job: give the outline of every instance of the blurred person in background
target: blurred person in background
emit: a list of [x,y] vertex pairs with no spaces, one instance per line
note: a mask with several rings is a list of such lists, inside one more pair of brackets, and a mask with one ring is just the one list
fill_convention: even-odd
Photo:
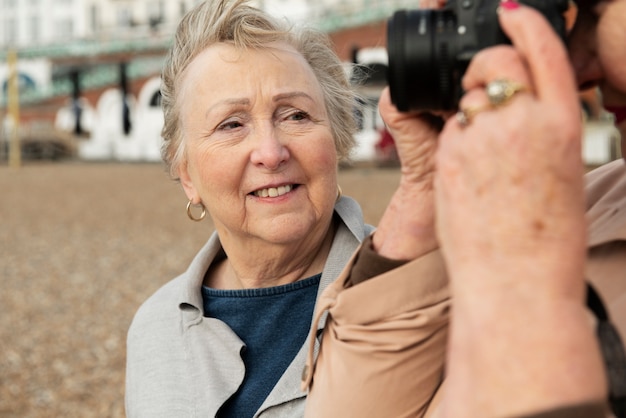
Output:
[[[605,101],[605,107],[616,115],[617,125],[624,123],[626,111],[626,0],[579,1],[576,22],[568,38],[569,52],[539,12],[510,0],[500,4],[499,23],[514,45],[486,48],[475,56],[463,79],[464,94],[455,117],[448,118],[440,134],[422,113],[399,113],[391,103],[387,90],[381,98],[381,113],[396,142],[402,164],[404,147],[419,145],[424,163],[422,193],[413,197],[417,209],[430,205],[433,235],[419,239],[412,228],[398,228],[396,238],[422,245],[426,239],[433,253],[441,253],[449,280],[450,309],[433,309],[445,305],[430,277],[415,267],[416,260],[385,245],[379,229],[374,233],[370,250],[389,266],[396,262],[397,268],[370,280],[344,273],[322,296],[316,315],[328,314],[317,361],[310,355],[303,385],[310,388],[306,416],[411,417],[415,416],[478,417],[596,417],[625,416],[626,368],[623,343],[626,339],[626,158],[622,136],[622,157],[586,175],[581,156],[582,122],[578,90],[598,86]],[[429,312],[416,310],[410,297],[419,287],[438,301]],[[488,89],[496,83],[508,88],[503,101],[496,103]],[[437,361],[437,353],[445,354],[445,373]],[[345,271],[358,271],[358,256]],[[406,274],[404,282],[396,271]]]

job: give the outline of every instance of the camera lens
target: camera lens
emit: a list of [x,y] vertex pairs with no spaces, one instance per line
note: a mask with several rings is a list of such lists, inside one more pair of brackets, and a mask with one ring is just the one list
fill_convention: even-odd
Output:
[[450,10],[399,10],[389,19],[387,30],[387,47],[389,59],[388,78],[392,101],[400,111],[417,110],[448,110],[455,109],[458,101],[458,81],[455,76],[456,48],[456,19]]

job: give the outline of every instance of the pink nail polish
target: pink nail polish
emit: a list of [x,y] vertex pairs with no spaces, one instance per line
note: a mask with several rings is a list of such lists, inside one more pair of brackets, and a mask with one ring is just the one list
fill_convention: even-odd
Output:
[[519,4],[517,1],[513,0],[503,0],[505,1],[501,1],[500,6],[501,7],[506,10],[514,10],[518,8],[519,8]]

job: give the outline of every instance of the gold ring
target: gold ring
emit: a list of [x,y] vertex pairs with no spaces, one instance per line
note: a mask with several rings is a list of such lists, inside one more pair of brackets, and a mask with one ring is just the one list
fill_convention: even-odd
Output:
[[462,108],[456,113],[455,117],[460,126],[464,127],[468,126],[471,122],[473,117],[477,114],[485,110],[491,109],[493,106],[490,104],[488,105],[472,107]]
[[486,93],[491,104],[495,107],[505,105],[516,93],[529,90],[523,84],[505,79],[496,79],[496,80],[489,82],[486,87]]

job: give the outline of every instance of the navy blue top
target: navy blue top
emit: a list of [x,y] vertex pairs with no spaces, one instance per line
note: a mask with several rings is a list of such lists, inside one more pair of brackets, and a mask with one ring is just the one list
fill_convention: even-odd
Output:
[[218,319],[226,323],[246,345],[241,354],[246,370],[245,378],[238,390],[219,410],[217,416],[221,418],[242,418],[253,417],[305,342],[310,327],[321,275],[321,274],[289,284],[268,288],[224,290],[202,287],[202,292],[205,316]]

